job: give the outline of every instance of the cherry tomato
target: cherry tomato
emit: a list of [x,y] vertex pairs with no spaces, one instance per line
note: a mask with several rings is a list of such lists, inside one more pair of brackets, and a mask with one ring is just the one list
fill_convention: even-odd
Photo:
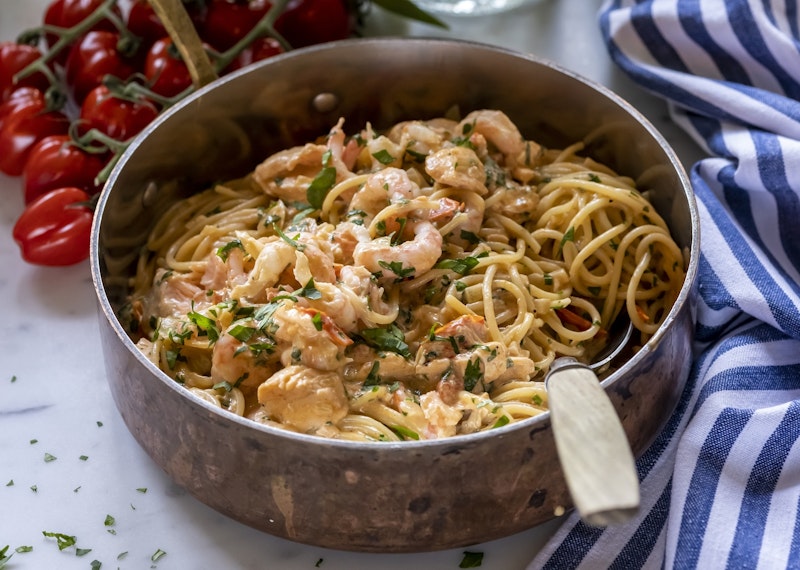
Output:
[[13,229],[13,237],[19,246],[23,258],[30,263],[48,266],[64,266],[74,264],[88,258],[93,214],[93,210],[85,205],[91,198],[79,188],[65,187],[53,190],[39,197],[27,206],[17,221]]
[[158,116],[159,111],[151,101],[144,99],[132,101],[114,96],[106,86],[102,85],[92,90],[85,99],[80,110],[81,131],[85,132],[93,128],[97,129],[112,138],[121,141],[125,141],[137,134]]
[[151,47],[147,54],[144,71],[150,90],[166,97],[172,97],[182,92],[192,84],[191,76],[176,47],[169,37],[165,37],[156,41]]
[[348,38],[353,30],[354,23],[347,8],[347,0],[290,0],[285,11],[278,18],[275,23],[275,28],[287,41],[294,48]]
[[234,1],[222,0],[211,0],[208,5],[203,24],[200,33],[201,37],[213,47],[219,51],[224,51],[230,48],[252,29],[255,25],[267,12],[272,5],[265,0]]
[[95,179],[106,163],[97,155],[88,153],[75,144],[69,135],[52,135],[42,139],[32,148],[23,172],[24,199],[27,205],[45,193],[61,187],[72,186],[80,189],[91,195],[99,192],[101,186],[95,183]]
[[22,173],[31,150],[36,143],[47,136],[57,134],[67,134],[69,127],[69,119],[62,113],[58,111],[48,111],[42,93],[35,90],[24,97],[15,98],[5,104],[17,104],[3,119],[0,131],[0,171],[11,176],[18,176]]
[[255,40],[241,52],[237,57],[224,71],[224,74],[241,68],[255,62],[270,58],[283,52],[282,48],[278,41],[273,38],[267,37],[263,37]]
[[14,79],[16,74],[42,55],[39,49],[32,46],[5,41],[0,43],[0,104],[8,99],[14,90],[24,87],[33,87],[43,91],[48,90],[49,82],[44,74],[37,72],[21,79],[16,83]]
[[[80,23],[90,15],[102,4],[104,0],[55,0],[47,6],[44,17],[44,24],[61,28],[70,28]],[[110,20],[103,18],[91,30],[112,31],[117,31],[114,25]],[[54,59],[64,65],[70,49],[66,49],[60,53]],[[58,38],[55,34],[46,34],[47,45],[51,47],[57,42]],[[118,16],[120,13],[119,8],[115,5],[112,9]]]
[[0,129],[2,129],[6,118],[14,113],[19,108],[29,104],[36,99],[44,103],[44,96],[40,90],[30,87],[23,87],[12,92],[8,99],[4,102],[0,102]]
[[[145,44],[149,46],[159,39],[168,35],[166,29],[154,11],[148,0],[136,0],[131,4],[127,19],[127,27],[134,34],[142,39]],[[196,2],[184,2],[184,7],[198,30],[202,28],[204,19],[204,2],[198,1]]]
[[71,48],[66,64],[66,81],[72,89],[75,98],[80,104],[92,89],[101,84],[105,75],[112,75],[125,80],[137,71],[134,59],[120,52],[118,48],[120,37],[117,33],[102,31],[92,31],[87,34]]

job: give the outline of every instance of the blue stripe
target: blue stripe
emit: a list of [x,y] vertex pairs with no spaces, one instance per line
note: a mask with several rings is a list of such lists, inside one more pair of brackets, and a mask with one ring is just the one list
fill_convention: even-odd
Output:
[[800,498],[798,498],[798,502],[795,506],[795,519],[794,530],[789,553],[789,568],[796,569],[800,569]]
[[742,47],[757,61],[768,68],[780,85],[786,95],[796,99],[800,96],[800,89],[797,83],[780,64],[769,50],[763,38],[758,32],[759,27],[747,2],[724,2],[723,5],[727,8],[730,22],[734,32]]
[[682,517],[676,550],[676,566],[686,568],[696,567],[703,543],[704,536],[712,508],[721,473],[731,449],[751,417],[752,410],[728,409],[722,411],[715,421],[700,450],[696,466],[689,485]]
[[749,76],[742,65],[724,49],[717,44],[706,28],[702,19],[702,14],[698,0],[679,0],[677,4],[679,21],[689,37],[693,39],[697,44],[702,46],[714,62],[718,70],[730,81],[749,84]]
[[792,402],[781,422],[765,444],[756,461],[745,491],[736,531],[728,560],[728,567],[732,568],[753,567],[757,565],[767,519],[772,501],[772,496],[789,452],[800,435],[800,404]]
[[638,528],[634,534],[609,567],[609,570],[627,570],[644,566],[653,550],[661,534],[669,514],[670,500],[672,489],[671,478],[658,500]]
[[578,566],[602,534],[605,529],[596,528],[590,527],[579,521],[568,535],[558,547],[547,562],[542,568],[542,570],[561,570]]

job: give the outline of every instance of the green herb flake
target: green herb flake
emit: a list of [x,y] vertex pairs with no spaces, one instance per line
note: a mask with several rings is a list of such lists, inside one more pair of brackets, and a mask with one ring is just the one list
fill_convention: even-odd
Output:
[[509,417],[505,415],[504,415],[499,418],[498,419],[492,427],[493,428],[498,428],[507,425],[510,421]]
[[321,558],[319,558],[315,564],[316,569],[317,568],[321,567],[323,563],[323,559]]
[[544,273],[543,276],[544,284],[548,286],[549,286],[553,285],[554,281],[552,275],[548,273]]
[[575,229],[574,227],[570,227],[565,234],[564,234],[560,243],[560,247],[563,249],[564,245],[568,242],[574,241],[574,237]]
[[371,155],[379,162],[384,165],[388,165],[393,163],[396,159],[385,149],[383,149]]
[[87,461],[89,457],[86,455],[82,455],[78,458],[82,461]]
[[49,453],[45,453],[44,456],[44,461],[48,463],[56,460],[58,458],[53,455]]
[[239,249],[245,252],[244,247],[240,240],[235,239],[220,247],[216,251],[216,255],[221,258],[223,262],[226,262],[229,256],[230,252],[235,249]]
[[37,442],[38,444],[38,439],[32,439],[28,442],[32,445],[36,444]]
[[104,522],[104,526],[113,526],[115,523],[115,519],[114,517],[110,515],[106,515]]
[[144,487],[139,487],[141,488],[137,488],[136,491],[143,494],[147,493],[147,491],[148,489]]
[[396,275],[399,280],[401,280],[414,274],[416,268],[412,267],[405,268],[402,262],[398,261],[387,262],[379,259],[378,263],[380,266],[392,272]]
[[102,563],[98,560],[93,560],[90,565],[91,570],[100,570],[102,566]]
[[33,546],[27,545],[18,546],[15,550],[16,553],[27,553],[33,551]]
[[484,252],[474,256],[468,256],[463,258],[453,259],[446,259],[437,263],[434,267],[438,269],[448,269],[453,271],[458,274],[463,276],[467,274],[479,264],[481,258],[488,256],[488,252]]
[[329,191],[334,185],[336,181],[336,168],[329,166],[324,166],[315,177],[307,189],[306,193],[306,197],[309,204],[316,209],[321,208]]
[[483,377],[483,373],[481,369],[480,360],[481,359],[478,358],[468,361],[464,373],[464,389],[467,391],[472,391],[479,381],[481,381]]
[[34,484],[35,485],[30,486],[30,490],[35,493],[38,493],[38,486]]
[[312,316],[312,322],[314,326],[317,331],[322,331],[323,327],[323,322],[322,315],[319,311]]
[[12,478],[11,481],[10,479],[6,485],[8,487],[14,486],[14,481]]
[[199,331],[208,336],[210,342],[216,342],[219,337],[219,331],[216,322],[212,319],[200,313],[193,311],[186,314],[190,321],[196,325]]
[[535,405],[540,406],[541,406],[543,402],[542,397],[537,394],[533,396],[532,400]]
[[103,422],[101,421],[96,421],[97,428],[98,427],[103,427]]
[[73,536],[62,533],[43,531],[43,535],[48,538],[55,538],[57,543],[58,548],[63,551],[65,549],[75,545],[77,540],[76,536]]
[[76,551],[76,556],[80,557],[85,555],[92,551],[91,547],[86,549],[82,548],[77,548]]
[[128,554],[128,551],[124,551],[119,554],[116,559],[118,560],[122,560],[126,558]]
[[301,243],[285,234],[278,226],[274,224],[273,228],[277,235],[286,243],[298,251],[302,252],[306,249],[306,244]]
[[162,558],[167,554],[166,552],[159,548],[156,551],[151,557],[151,562],[156,562]]
[[464,551],[462,560],[459,565],[459,568],[479,568],[482,564],[484,554],[482,552],[478,552]]
[[385,350],[393,352],[410,359],[411,354],[403,333],[396,325],[392,324],[387,328],[377,328],[365,329],[361,331],[361,335],[367,342],[367,343],[380,350]]
[[398,425],[396,426],[390,426],[392,430],[396,433],[402,438],[412,440],[419,440],[420,438],[419,434],[403,426]]
[[306,299],[316,300],[322,298],[322,293],[316,289],[313,277],[297,292],[297,296],[308,298]]
[[257,328],[249,327],[242,325],[235,325],[226,332],[231,336],[242,342],[246,343],[257,332]]
[[16,375],[12,375],[11,379],[11,383],[15,383],[17,381],[17,377]]

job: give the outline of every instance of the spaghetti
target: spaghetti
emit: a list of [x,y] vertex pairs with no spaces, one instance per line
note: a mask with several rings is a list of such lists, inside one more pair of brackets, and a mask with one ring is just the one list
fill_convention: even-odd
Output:
[[403,121],[382,134],[367,126],[355,136],[346,137],[341,119],[326,138],[271,155],[247,177],[215,186],[175,204],[154,226],[139,262],[127,315],[139,348],[168,375],[208,402],[261,423],[326,437],[374,441],[439,438],[490,429],[542,413],[548,408],[543,378],[555,357],[566,354],[588,362],[605,342],[608,329],[621,312],[627,314],[644,343],[662,324],[684,281],[684,258],[661,217],[631,180],[580,154],[582,143],[557,151],[526,140],[503,112],[480,109],[460,120]]

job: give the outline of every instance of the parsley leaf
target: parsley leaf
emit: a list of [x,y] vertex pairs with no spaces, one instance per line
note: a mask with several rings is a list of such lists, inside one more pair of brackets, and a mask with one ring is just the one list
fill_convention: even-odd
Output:
[[309,186],[306,193],[306,198],[310,205],[316,209],[321,208],[328,193],[334,185],[336,181],[336,168],[329,166],[324,166],[321,170],[315,177]]
[[361,331],[361,335],[367,343],[380,350],[385,350],[399,354],[406,358],[410,358],[411,354],[403,333],[396,325],[392,324],[387,328],[379,328],[365,329]]
[[433,268],[442,269],[449,269],[463,276],[467,274],[480,263],[480,258],[488,257],[488,252],[483,252],[475,256],[468,256],[463,258],[453,259],[446,259],[439,262]]
[[395,159],[386,149],[382,149],[376,153],[372,153],[372,156],[379,162],[384,165],[387,165],[393,163]]
[[71,546],[75,545],[77,540],[75,536],[68,535],[61,533],[43,531],[43,536],[50,538],[55,538],[58,546],[59,550],[63,550]]
[[464,551],[461,563],[459,564],[459,568],[476,568],[482,565],[483,556],[484,556],[482,552],[478,552]]

